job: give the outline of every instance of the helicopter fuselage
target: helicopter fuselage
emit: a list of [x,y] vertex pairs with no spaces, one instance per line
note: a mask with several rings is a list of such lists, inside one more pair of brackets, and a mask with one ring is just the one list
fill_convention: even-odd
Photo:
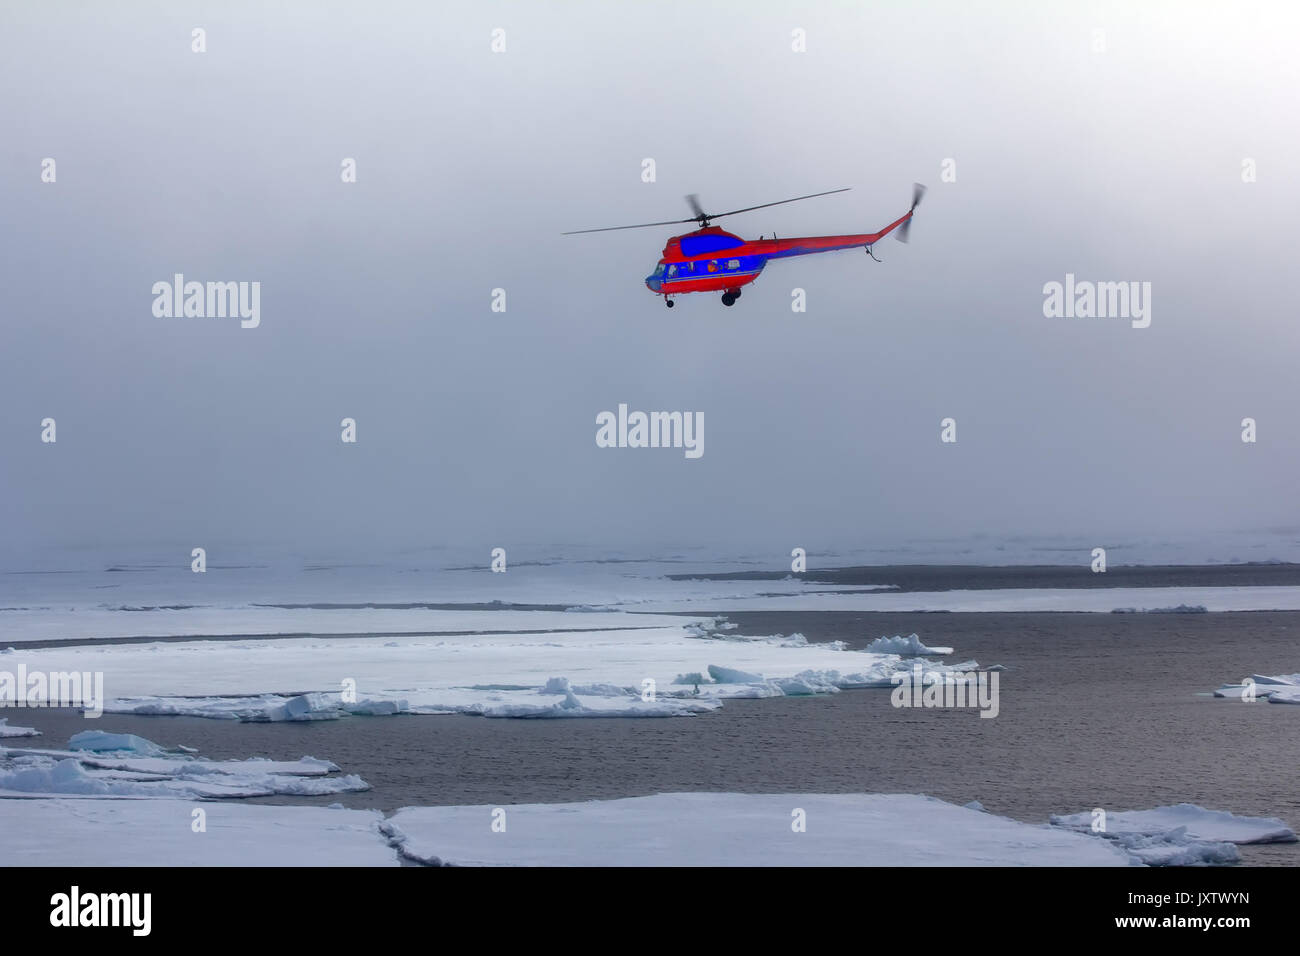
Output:
[[754,281],[770,260],[825,252],[868,247],[912,217],[910,212],[877,233],[774,239],[745,240],[716,226],[709,226],[669,239],[654,273],[645,279],[646,286],[654,293],[665,296],[697,292],[720,292],[737,294],[741,287]]

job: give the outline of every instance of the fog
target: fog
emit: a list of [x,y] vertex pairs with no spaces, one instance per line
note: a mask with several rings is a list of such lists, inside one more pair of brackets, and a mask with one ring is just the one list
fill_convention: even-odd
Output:
[[[1294,248],[1298,9],[1287,4],[878,4],[674,3],[566,4],[7,3],[0,10],[0,201],[5,223],[0,261],[0,546],[8,556],[50,547],[114,548],[161,543],[372,550],[425,544],[794,547],[961,535],[1108,535],[1295,526],[1300,455],[1300,337],[1290,279]],[[913,180],[929,186],[907,245],[883,240],[875,263],[859,250],[772,262],[732,309],[711,293],[683,297],[671,311],[643,285],[673,227],[561,237],[568,230],[688,217],[685,193],[721,211],[849,185],[853,191],[718,220],[748,238],[875,231],[907,211]],[[194,281],[260,282],[260,325],[243,329],[238,318],[158,318],[151,287],[179,273]],[[704,452],[597,447],[597,416],[620,406],[702,414]],[[1070,275],[1097,282],[1150,282],[1151,320],[1045,317],[1043,285]],[[356,443],[340,441],[342,419],[356,420]],[[956,420],[956,442],[940,441],[942,419]],[[1245,417],[1257,421],[1257,442],[1240,440]],[[193,28],[206,30],[206,53],[191,51]],[[57,442],[41,441],[45,418],[57,421]],[[42,182],[43,159],[56,160],[56,182]],[[506,311],[491,311],[493,289],[506,290]],[[792,290],[804,289],[806,312],[792,312]]]

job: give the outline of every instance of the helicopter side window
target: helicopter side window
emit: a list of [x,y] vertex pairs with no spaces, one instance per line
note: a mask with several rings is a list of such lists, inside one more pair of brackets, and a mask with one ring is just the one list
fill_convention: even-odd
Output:
[[736,270],[740,268],[740,263],[738,259],[733,259],[728,261],[727,266],[728,270]]
[[669,278],[674,277],[678,274],[678,268],[676,264],[669,266],[668,273]]

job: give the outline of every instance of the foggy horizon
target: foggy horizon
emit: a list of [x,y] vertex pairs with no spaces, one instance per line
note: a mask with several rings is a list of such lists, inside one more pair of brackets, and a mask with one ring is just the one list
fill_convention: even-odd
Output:
[[[1064,536],[1085,542],[1297,527],[1300,382],[1292,369],[1299,339],[1284,263],[1300,192],[1293,175],[1296,10],[1263,5],[1166,18],[1177,5],[1098,4],[1066,11],[1011,4],[999,20],[962,6],[786,12],[772,5],[584,7],[580,33],[533,5],[387,6],[366,16],[337,4],[81,10],[23,2],[0,11],[6,147],[0,150],[0,196],[8,221],[0,274],[8,293],[0,349],[0,552],[222,543],[356,554],[413,547],[570,544],[607,549],[848,547],[917,540]],[[743,238],[873,232],[906,212],[914,180],[929,187],[906,244],[882,239],[873,262],[861,250],[773,261],[731,309],[711,294],[684,296],[671,311],[643,286],[667,239],[690,225],[561,237],[563,231],[687,217],[686,193],[724,211],[845,186],[853,190],[718,221]],[[597,415],[619,407],[703,413],[705,452],[597,447]],[[1044,316],[1044,286],[1070,275],[1081,281],[1151,283],[1151,322]],[[196,282],[260,282],[260,319],[156,317],[152,287],[179,273]],[[206,52],[191,52],[192,28],[206,29]],[[340,442],[342,419],[356,421],[356,443]],[[43,419],[57,420],[57,442],[41,442]],[[1241,441],[1244,418],[1258,422],[1257,442]],[[941,420],[952,417],[957,441],[940,442]],[[807,312],[791,312],[793,289],[805,289]],[[43,159],[57,161],[57,181],[42,182]],[[357,182],[341,182],[340,163],[352,158]],[[806,53],[792,51],[793,29],[806,30]],[[507,290],[506,312],[490,310],[496,288]]]

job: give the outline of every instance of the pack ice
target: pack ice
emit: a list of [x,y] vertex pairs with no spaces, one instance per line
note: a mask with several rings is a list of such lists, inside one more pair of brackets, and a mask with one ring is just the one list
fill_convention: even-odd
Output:
[[[305,638],[247,641],[197,641],[52,647],[22,651],[28,669],[103,671],[110,698],[104,705],[105,714],[185,715],[253,721],[307,721],[361,715],[462,713],[482,716],[546,718],[683,716],[709,712],[728,699],[836,693],[849,688],[892,687],[891,676],[905,664],[899,654],[849,649],[843,642],[811,643],[801,635],[741,636],[725,623],[707,618],[618,630],[578,630],[537,634],[416,635],[384,641],[363,637],[329,640]],[[973,660],[950,666],[936,661],[928,668],[940,672],[975,669]]]
[[1235,863],[1240,859],[1236,844],[1296,842],[1296,833],[1280,819],[1240,816],[1224,811],[1208,810],[1193,804],[1181,804],[1144,810],[1112,812],[1106,814],[1103,829],[1094,830],[1094,812],[1051,816],[1051,824],[1080,832],[1091,832],[1100,837],[1114,841],[1142,863],[1153,866],[1179,866]]

